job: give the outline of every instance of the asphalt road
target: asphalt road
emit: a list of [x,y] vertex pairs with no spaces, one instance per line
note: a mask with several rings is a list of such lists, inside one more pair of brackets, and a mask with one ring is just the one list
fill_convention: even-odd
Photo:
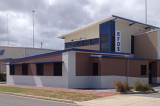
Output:
[[62,103],[50,101],[45,100],[41,100],[29,98],[15,96],[0,94],[0,106],[77,106],[79,105],[72,104]]

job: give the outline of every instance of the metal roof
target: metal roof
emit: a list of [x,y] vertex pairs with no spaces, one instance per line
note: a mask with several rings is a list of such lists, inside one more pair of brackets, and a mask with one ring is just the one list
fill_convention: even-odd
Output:
[[81,49],[73,48],[69,48],[71,49],[62,50],[48,53],[38,55],[32,56],[21,58],[11,60],[7,61],[4,61],[4,63],[9,62],[17,61],[27,59],[39,57],[44,56],[56,54],[66,52],[72,51],[83,52],[91,53],[96,54],[106,54],[119,55],[130,55],[130,53],[115,52],[113,52],[101,51],[95,50]]
[[140,26],[147,28],[145,29],[152,28],[160,29],[160,27],[155,26],[143,23],[129,19],[114,15],[113,15],[107,18],[93,23],[83,27],[84,28],[80,28],[75,30],[71,32],[58,37],[59,38],[64,39],[64,37],[65,37],[78,32],[80,31],[84,31],[83,30],[91,27],[105,22],[108,21],[112,20],[116,21],[118,18],[118,20],[122,20],[126,22],[129,22],[129,26],[133,25],[134,24],[138,26],[138,25],[142,25]]

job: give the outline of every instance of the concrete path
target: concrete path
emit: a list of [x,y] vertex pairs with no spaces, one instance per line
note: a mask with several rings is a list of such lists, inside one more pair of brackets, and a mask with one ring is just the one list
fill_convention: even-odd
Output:
[[141,96],[125,95],[114,95],[116,96],[111,96],[98,99],[88,101],[82,102],[77,102],[78,105],[85,106],[160,106],[160,98],[146,97]]

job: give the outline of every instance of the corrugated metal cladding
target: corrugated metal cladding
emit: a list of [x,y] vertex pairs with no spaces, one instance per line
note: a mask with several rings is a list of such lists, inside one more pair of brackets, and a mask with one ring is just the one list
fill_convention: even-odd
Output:
[[[104,23],[100,24],[100,36],[99,34],[100,38],[100,47],[101,51],[110,51],[114,52],[114,49],[112,49],[116,47],[114,47],[115,45],[114,46],[115,42],[115,21],[111,20],[109,21],[108,21]],[[105,36],[101,35],[103,34],[107,34]],[[103,43],[104,39],[106,39],[105,42],[104,41]]]

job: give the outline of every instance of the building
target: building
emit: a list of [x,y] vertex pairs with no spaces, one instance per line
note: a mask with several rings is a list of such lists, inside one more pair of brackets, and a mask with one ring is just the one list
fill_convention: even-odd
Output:
[[6,72],[6,66],[2,64],[4,64],[4,61],[13,59],[26,57],[35,55],[42,54],[55,51],[57,50],[46,49],[38,48],[21,47],[20,47],[4,46],[0,46],[0,72]]
[[6,61],[5,62],[7,69],[7,84],[17,84],[24,85],[43,86],[54,87],[71,88],[113,88],[113,84],[112,80],[117,79],[124,81],[126,81],[130,84],[137,80],[147,83],[160,83],[160,40],[159,42],[160,32],[159,27],[154,26],[135,21],[117,16],[113,15],[108,18],[89,25],[59,37],[60,38],[65,40],[65,50],[58,51],[44,54]]

